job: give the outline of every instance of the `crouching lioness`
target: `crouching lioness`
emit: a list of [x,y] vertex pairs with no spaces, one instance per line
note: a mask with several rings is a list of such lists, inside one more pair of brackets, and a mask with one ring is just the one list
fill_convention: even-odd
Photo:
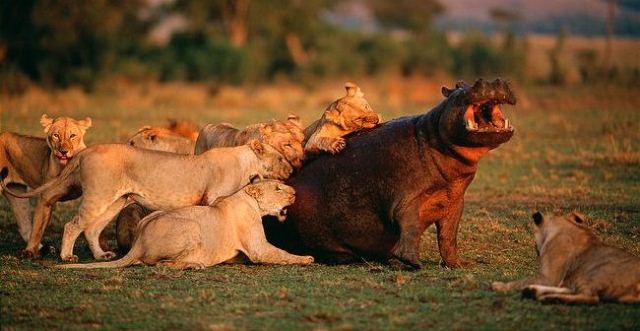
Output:
[[382,117],[373,111],[361,90],[355,83],[345,82],[346,95],[330,104],[324,112],[321,118],[310,125],[304,130],[305,141],[304,152],[314,154],[326,152],[333,154],[339,153],[346,146],[346,142],[343,137],[348,134],[357,131],[374,127],[382,122]]
[[492,283],[492,289],[496,291],[523,290],[523,295],[531,296],[540,301],[545,302],[596,304],[600,301],[611,301],[625,303],[640,303],[640,258],[632,255],[620,249],[603,244],[589,228],[584,225],[584,217],[578,213],[572,213],[566,216],[555,216],[546,217],[538,212],[533,215],[535,226],[535,239],[540,262],[540,274],[536,277],[507,283],[497,282]]
[[[49,118],[46,114],[41,117],[40,122],[44,129],[46,138],[28,136],[7,132],[0,133],[0,168],[8,168],[9,176],[3,180],[5,185],[16,191],[26,192],[27,188],[34,188],[57,176],[71,159],[80,151],[86,147],[83,139],[86,131],[92,124],[91,119],[77,120],[67,117]],[[32,230],[30,205],[28,199],[19,199],[0,189],[9,202],[16,218],[20,235],[25,241],[29,241],[28,250],[30,247],[33,255],[37,255],[38,242],[31,242],[30,237],[41,238],[44,228],[36,227],[31,237]],[[78,197],[80,192],[70,192],[70,194],[61,198],[60,200],[70,200]]]
[[302,165],[304,155],[303,146],[304,135],[302,127],[297,116],[290,115],[287,120],[283,121],[273,120],[269,122],[254,124],[240,130],[227,123],[219,124],[209,124],[204,126],[200,131],[195,147],[195,154],[200,154],[212,148],[237,146],[245,144],[250,140],[255,139],[272,146],[277,150],[284,155],[294,168],[299,169]]
[[232,260],[241,252],[253,263],[290,264],[308,264],[313,262],[313,257],[292,255],[268,243],[262,224],[262,216],[269,215],[277,216],[282,222],[286,216],[286,207],[294,202],[294,189],[277,181],[263,181],[246,187],[228,197],[220,199],[212,206],[191,206],[168,211],[154,212],[139,222],[139,235],[128,254],[119,260],[99,263],[59,265],[63,268],[116,268],[143,263],[150,265],[160,264],[180,269],[194,268],[198,269]]
[[[37,214],[33,222],[45,222],[51,215],[50,205],[73,188],[80,187],[83,193],[83,200],[75,217],[65,225],[60,256],[64,261],[74,261],[78,259],[73,253],[73,247],[76,239],[83,231],[95,259],[110,259],[116,255],[112,252],[104,252],[98,244],[98,237],[106,225],[129,203],[135,202],[153,210],[166,210],[195,205],[211,205],[218,197],[230,195],[251,182],[255,178],[265,178],[285,179],[291,174],[292,168],[282,155],[270,146],[254,140],[247,145],[230,148],[217,148],[197,156],[191,156],[140,149],[121,144],[99,145],[89,147],[75,157],[57,178],[26,194],[10,193],[22,197],[29,197],[42,192],[42,200],[48,207],[47,213]],[[0,175],[7,175],[4,168]]]

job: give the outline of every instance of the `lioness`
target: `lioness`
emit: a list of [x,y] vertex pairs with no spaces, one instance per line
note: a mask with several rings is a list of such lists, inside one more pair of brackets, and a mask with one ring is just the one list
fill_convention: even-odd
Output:
[[285,121],[281,121],[273,120],[269,122],[256,124],[248,126],[244,129],[240,130],[227,123],[219,124],[209,124],[204,126],[200,131],[195,148],[195,154],[200,154],[207,150],[217,147],[225,147],[238,146],[246,143],[253,138],[272,146],[277,150],[284,155],[294,168],[299,169],[302,165],[302,161],[304,156],[303,145],[304,136],[302,126],[297,116],[290,115]]
[[165,128],[174,133],[181,136],[193,141],[197,139],[199,134],[199,130],[198,125],[192,122],[182,119],[178,120],[174,119],[169,119],[168,124]]
[[310,125],[304,131],[305,140],[306,142],[304,148],[305,153],[314,153],[327,152],[335,154],[343,150],[346,145],[345,141],[342,137],[350,133],[363,129],[372,128],[382,122],[382,117],[374,112],[358,86],[348,81],[345,85],[347,95],[335,101],[327,107],[321,118]]
[[[53,119],[44,114],[40,120],[47,138],[27,136],[8,132],[0,133],[0,167],[9,169],[9,175],[3,182],[15,192],[26,192],[27,188],[35,188],[52,178],[56,177],[66,165],[68,161],[86,146],[83,139],[85,133],[92,123],[91,119],[77,120],[67,117],[60,117]],[[8,201],[15,215],[21,237],[29,243],[27,249],[31,248],[33,252],[37,252],[39,241],[33,242],[29,237],[41,238],[45,227],[36,227],[32,237],[31,208],[28,200],[14,197],[1,190]],[[79,196],[79,192],[71,192],[59,199],[63,201],[74,199]]]
[[252,263],[291,264],[311,264],[314,257],[293,255],[272,245],[267,242],[262,224],[262,216],[269,215],[277,216],[282,222],[286,217],[286,207],[295,200],[294,189],[277,181],[264,181],[249,185],[229,197],[221,198],[213,206],[191,206],[168,211],[155,212],[143,219],[139,224],[139,235],[128,254],[119,260],[99,263],[59,265],[63,268],[110,268],[123,267],[142,263],[150,265],[161,264],[178,269],[201,268],[218,264],[234,259],[239,253],[243,253]]
[[[112,252],[104,252],[98,244],[98,237],[106,225],[129,203],[135,202],[154,210],[165,210],[194,205],[210,205],[219,197],[229,195],[250,183],[255,178],[266,178],[286,179],[292,171],[291,165],[272,147],[254,140],[248,144],[240,147],[213,149],[198,156],[191,156],[140,149],[121,144],[96,145],[88,148],[76,156],[57,178],[26,194],[8,193],[21,197],[29,197],[42,193],[42,200],[46,208],[34,217],[34,223],[47,222],[51,215],[50,206],[74,187],[82,187],[83,199],[77,215],[65,225],[60,256],[64,260],[78,260],[73,254],[73,246],[79,234],[83,231],[95,259],[110,259],[116,255]],[[6,175],[6,169],[2,169],[0,175]]]
[[617,248],[606,245],[586,226],[584,216],[578,213],[572,213],[566,216],[556,216],[546,217],[539,212],[534,214],[536,248],[539,254],[540,272],[538,276],[508,283],[498,282],[491,283],[494,291],[507,291],[515,289],[522,289],[525,296],[530,295],[541,302],[596,304],[600,301],[614,301],[624,303],[640,303],[640,258]]
[[165,128],[146,126],[139,129],[139,130],[134,136],[129,139],[128,143],[132,146],[152,150],[169,152],[186,155],[192,154],[194,153],[195,141],[185,137]]

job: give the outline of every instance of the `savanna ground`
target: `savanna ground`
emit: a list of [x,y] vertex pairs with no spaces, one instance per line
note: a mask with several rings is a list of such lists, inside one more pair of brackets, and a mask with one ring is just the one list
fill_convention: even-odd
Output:
[[[0,198],[0,289],[2,329],[302,329],[613,329],[640,329],[640,306],[605,304],[596,307],[545,305],[521,299],[519,293],[499,294],[489,291],[490,281],[521,278],[536,273],[536,256],[530,228],[530,214],[536,210],[565,212],[577,209],[591,217],[593,227],[607,243],[623,247],[640,256],[640,97],[637,89],[614,86],[555,88],[549,87],[517,88],[520,104],[506,110],[517,131],[512,140],[482,159],[477,176],[467,193],[467,201],[460,228],[459,245],[462,256],[474,263],[470,268],[453,270],[440,268],[433,226],[425,232],[422,249],[424,268],[414,272],[394,270],[373,262],[342,266],[286,266],[222,265],[198,271],[176,271],[160,267],[133,267],[120,270],[70,271],[53,269],[57,256],[34,261],[20,259],[19,252],[24,246],[6,201]],[[0,129],[42,135],[38,120],[44,111],[52,115],[93,116],[94,124],[85,137],[89,144],[124,140],[143,124],[161,124],[166,117],[190,118],[200,123],[226,121],[241,125],[298,112],[306,123],[318,116],[328,101],[343,94],[338,85],[309,99],[304,90],[292,88],[284,92],[249,91],[250,101],[237,91],[218,91],[217,98],[209,98],[205,88],[151,86],[136,92],[131,89],[87,97],[75,90],[53,95],[36,91],[21,97],[4,98],[1,102]],[[439,100],[437,84],[410,85],[393,90],[384,85],[379,91],[366,85],[364,90],[374,108],[390,118],[425,111]],[[65,203],[58,207],[44,241],[59,246],[63,224],[74,215],[77,203]],[[92,260],[83,238],[75,246],[82,261]],[[393,100],[418,100],[414,104],[398,106]],[[112,225],[108,229],[110,238],[114,238]]]

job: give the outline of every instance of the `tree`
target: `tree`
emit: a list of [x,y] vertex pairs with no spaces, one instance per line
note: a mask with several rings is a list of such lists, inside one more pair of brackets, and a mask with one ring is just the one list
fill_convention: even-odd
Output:
[[372,0],[372,7],[375,15],[382,25],[388,28],[393,28],[406,30],[417,35],[422,35],[428,33],[431,28],[433,19],[445,11],[445,7],[437,0],[421,0],[417,1],[413,0]]

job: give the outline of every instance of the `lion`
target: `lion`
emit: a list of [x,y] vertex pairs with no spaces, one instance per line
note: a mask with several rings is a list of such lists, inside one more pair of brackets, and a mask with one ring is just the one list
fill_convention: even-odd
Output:
[[[286,179],[293,170],[284,157],[271,146],[252,139],[247,145],[229,148],[217,148],[197,156],[184,155],[140,149],[123,144],[107,144],[88,147],[74,158],[57,178],[23,195],[7,190],[12,195],[25,198],[42,193],[41,203],[41,213],[35,215],[33,223],[48,222],[51,215],[51,205],[74,188],[82,188],[83,200],[75,217],[65,225],[60,256],[65,261],[78,260],[73,251],[75,240],[83,231],[95,259],[110,259],[116,255],[110,251],[104,252],[98,244],[98,237],[106,225],[127,205],[134,202],[153,210],[165,210],[194,205],[210,205],[219,197],[229,195],[258,178]],[[7,168],[0,171],[3,177],[7,175]]]
[[538,276],[508,283],[495,282],[490,286],[496,291],[523,290],[523,296],[531,296],[543,303],[596,304],[602,301],[610,301],[622,303],[640,303],[640,258],[621,249],[604,244],[585,224],[585,218],[582,214],[574,212],[564,216],[555,215],[548,217],[543,216],[539,211],[534,214],[536,248],[539,254],[540,272]]
[[323,152],[334,154],[338,153],[344,149],[346,145],[346,141],[343,137],[348,134],[363,129],[372,128],[383,122],[382,116],[374,112],[358,86],[350,82],[345,83],[346,96],[338,99],[328,106],[321,118],[310,125],[304,130],[305,142],[304,150],[306,154],[317,154]]
[[[168,152],[185,155],[190,155],[194,154],[195,142],[198,136],[198,132],[193,133],[194,124],[183,120],[171,120],[167,128],[160,127],[144,126],[132,137],[128,141],[129,145],[140,148],[152,150]],[[121,253],[125,253],[129,250],[135,236],[138,222],[152,211],[138,204],[131,204],[123,209],[118,215],[116,221],[116,235],[118,248]]]
[[[86,148],[84,137],[87,129],[91,127],[93,121],[88,117],[82,120],[77,120],[67,117],[50,118],[45,113],[40,120],[47,138],[36,137],[7,132],[0,133],[0,168],[7,168],[10,174],[4,181],[6,186],[17,192],[26,192],[28,188],[38,187],[49,180],[56,177],[73,157],[80,151]],[[28,200],[17,198],[0,189],[8,201],[15,215],[20,235],[30,248],[35,251],[39,245],[39,240],[35,242],[29,238],[41,238],[44,228],[36,227],[32,237],[31,207]],[[70,192],[59,199],[62,201],[74,199],[79,196],[79,192]]]
[[234,260],[241,253],[253,263],[284,264],[309,264],[314,261],[313,257],[293,255],[270,244],[266,239],[262,223],[262,216],[272,215],[283,221],[286,217],[286,207],[295,201],[295,192],[293,188],[277,181],[269,180],[249,185],[230,196],[220,199],[211,206],[191,206],[168,211],[155,212],[143,219],[139,225],[139,235],[128,254],[119,260],[99,263],[58,265],[62,268],[117,268],[143,263],[149,265],[159,264],[178,269],[199,269]]
[[190,139],[176,133],[168,129],[159,127],[144,126],[132,137],[128,141],[129,145],[145,149],[169,152],[186,155],[193,154],[195,146],[195,140]]
[[302,166],[302,162],[304,157],[303,144],[304,137],[303,128],[297,116],[291,115],[286,120],[282,121],[273,120],[265,123],[260,123],[248,126],[242,130],[238,129],[227,123],[205,125],[200,131],[195,148],[195,154],[200,154],[212,148],[219,147],[229,147],[241,145],[252,139],[256,139],[272,146],[277,150],[284,155],[294,168],[298,169]]
[[168,124],[165,128],[174,133],[178,135],[186,138],[193,141],[197,140],[199,134],[199,130],[198,125],[187,120],[182,119],[178,120],[174,119],[168,119]]

